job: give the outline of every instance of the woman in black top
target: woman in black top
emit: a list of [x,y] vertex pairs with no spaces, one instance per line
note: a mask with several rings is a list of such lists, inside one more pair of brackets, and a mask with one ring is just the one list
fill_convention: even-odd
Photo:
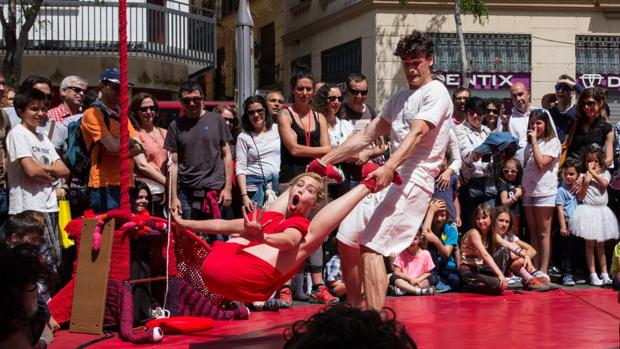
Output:
[[[313,159],[322,157],[331,150],[326,119],[322,114],[313,110],[311,104],[313,93],[314,80],[310,71],[303,68],[297,68],[291,79],[292,92],[294,99],[292,107],[282,109],[278,114],[278,129],[281,140],[281,161],[279,179],[281,183],[286,183],[299,174],[306,172],[306,167]],[[309,296],[316,302],[329,304],[338,302],[337,298],[332,295],[323,283],[322,271],[323,267],[323,248],[318,248],[308,259],[307,263],[312,279],[312,290]],[[288,281],[279,292],[279,301],[280,307],[290,307],[292,303],[292,292]],[[298,300],[307,300],[308,296],[303,291],[303,269],[301,274],[297,274],[295,295]]]
[[610,166],[613,162],[614,138],[613,128],[602,115],[603,105],[605,101],[604,91],[597,87],[584,90],[580,95],[577,104],[576,117],[569,125],[567,129],[567,140],[570,140],[568,146],[568,156],[574,158],[578,158],[579,151],[584,146],[588,146],[592,144],[596,144],[605,149],[605,160],[606,166]]
[[285,183],[297,175],[305,172],[307,166],[313,159],[322,157],[331,150],[326,119],[323,115],[313,110],[310,104],[312,100],[314,80],[309,70],[299,69],[291,77],[291,84],[294,101],[292,107],[283,109],[278,113],[278,121],[279,133],[282,141],[281,156],[280,182]]

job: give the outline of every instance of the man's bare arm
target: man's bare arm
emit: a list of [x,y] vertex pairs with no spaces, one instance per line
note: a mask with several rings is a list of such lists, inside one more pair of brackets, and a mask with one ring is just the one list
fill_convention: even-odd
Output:
[[322,159],[325,162],[335,164],[342,162],[350,158],[357,156],[361,150],[365,149],[370,144],[381,136],[388,135],[391,129],[391,123],[381,117],[377,117],[362,131],[355,134],[347,139],[342,145],[325,155]]

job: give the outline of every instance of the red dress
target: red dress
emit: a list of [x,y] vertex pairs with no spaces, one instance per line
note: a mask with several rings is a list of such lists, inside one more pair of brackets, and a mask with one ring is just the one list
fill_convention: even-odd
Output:
[[[256,241],[244,246],[237,243],[223,242],[216,242],[205,259],[201,269],[204,282],[211,292],[221,295],[229,299],[244,302],[263,301],[267,299],[295,274],[297,268],[293,269],[288,275],[284,275],[269,263],[245,251],[246,248],[260,244]],[[298,229],[305,237],[310,221],[305,217],[293,217],[286,219],[281,213],[270,211],[265,211],[261,223],[271,220],[269,224],[263,228],[265,234],[281,233],[288,228]]]

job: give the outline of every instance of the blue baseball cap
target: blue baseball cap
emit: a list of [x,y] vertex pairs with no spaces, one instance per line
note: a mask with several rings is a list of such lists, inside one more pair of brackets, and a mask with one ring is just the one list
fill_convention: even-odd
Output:
[[[108,68],[103,71],[100,77],[100,82],[110,82],[118,84],[120,84],[120,73],[119,69],[115,67],[110,67],[112,68]],[[132,82],[127,85],[133,86]]]

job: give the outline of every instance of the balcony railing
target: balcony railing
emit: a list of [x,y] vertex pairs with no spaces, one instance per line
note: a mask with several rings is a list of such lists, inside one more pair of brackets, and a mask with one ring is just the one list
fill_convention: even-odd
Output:
[[[189,4],[189,0],[165,0],[153,1],[164,5],[158,5],[141,0],[127,0],[127,19],[128,51],[130,55],[197,65],[204,67],[216,67],[216,24],[213,11],[209,9],[198,8]],[[112,56],[117,55],[119,34],[118,29],[119,10],[117,1],[103,0],[78,1],[46,0],[41,8],[37,19],[30,31],[27,47],[27,54],[56,55]],[[24,19],[18,6],[17,15],[19,28]],[[4,40],[0,40],[0,49],[5,50]],[[9,0],[0,0],[0,4],[6,5]],[[7,6],[4,6],[4,15],[8,13]]]

